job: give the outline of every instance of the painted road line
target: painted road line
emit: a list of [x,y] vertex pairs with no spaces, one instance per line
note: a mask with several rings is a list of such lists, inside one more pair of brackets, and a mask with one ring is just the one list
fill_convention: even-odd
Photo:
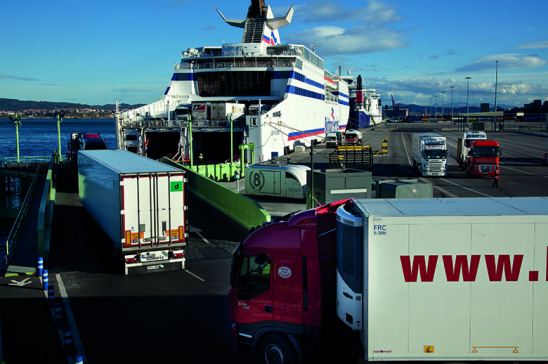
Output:
[[207,244],[210,244],[209,240],[202,235],[200,231],[195,231],[198,236]]
[[409,165],[412,165],[411,160],[409,156],[408,151],[405,140],[404,134],[403,133],[399,134],[401,135],[405,152],[408,162]]
[[461,185],[446,179],[442,178],[439,179],[453,185],[478,194],[487,197],[493,197],[491,196],[486,194],[468,187]]
[[56,278],[61,296],[67,319],[73,338],[73,342],[78,354],[83,356],[84,362],[87,362],[83,345],[80,338],[76,323],[70,304],[67,292],[64,285],[60,273],[56,273]]
[[505,166],[506,165],[501,165],[500,168],[508,169],[514,171],[529,175],[535,176],[543,178],[548,178],[548,176],[546,175],[542,175],[529,172],[519,169],[511,167]]
[[187,269],[185,269],[185,272],[197,279],[201,281],[201,282],[205,282],[205,279],[204,279],[192,272]]
[[433,187],[434,188],[438,189],[441,193],[445,194],[446,196],[455,198],[459,197],[459,196],[451,192],[440,186],[438,186],[432,183],[428,180],[424,178],[420,178],[417,180],[427,183],[431,183]]

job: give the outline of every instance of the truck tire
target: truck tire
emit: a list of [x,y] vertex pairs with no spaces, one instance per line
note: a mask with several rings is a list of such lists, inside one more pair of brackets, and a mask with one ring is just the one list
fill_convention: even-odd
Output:
[[294,364],[298,363],[298,359],[294,349],[289,341],[280,335],[274,334],[269,334],[262,339],[259,346],[259,359],[261,363],[268,364]]

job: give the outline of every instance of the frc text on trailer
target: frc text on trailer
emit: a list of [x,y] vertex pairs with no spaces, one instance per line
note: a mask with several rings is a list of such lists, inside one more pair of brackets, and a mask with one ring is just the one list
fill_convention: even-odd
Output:
[[103,229],[111,239],[124,264],[125,274],[162,270],[185,269],[185,251],[187,232],[186,197],[186,184],[183,171],[133,153],[119,150],[105,150],[103,151],[80,151],[78,158],[79,192],[82,203],[89,213]]

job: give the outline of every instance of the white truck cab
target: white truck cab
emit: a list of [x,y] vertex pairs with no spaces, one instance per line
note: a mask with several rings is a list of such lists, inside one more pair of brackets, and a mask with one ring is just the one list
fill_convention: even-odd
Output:
[[413,164],[414,166],[422,176],[446,176],[447,146],[446,137],[440,135],[435,133],[418,133],[413,134],[412,147]]
[[465,161],[468,156],[468,152],[470,151],[473,140],[486,140],[488,135],[483,131],[465,131],[462,139],[459,139],[459,144],[461,144],[460,149],[460,153],[457,157],[459,161]]

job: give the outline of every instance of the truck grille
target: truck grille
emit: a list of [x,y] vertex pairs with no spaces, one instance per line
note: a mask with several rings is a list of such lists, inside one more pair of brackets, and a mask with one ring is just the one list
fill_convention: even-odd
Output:
[[439,162],[429,162],[429,168],[431,172],[440,172],[442,171],[443,163]]

